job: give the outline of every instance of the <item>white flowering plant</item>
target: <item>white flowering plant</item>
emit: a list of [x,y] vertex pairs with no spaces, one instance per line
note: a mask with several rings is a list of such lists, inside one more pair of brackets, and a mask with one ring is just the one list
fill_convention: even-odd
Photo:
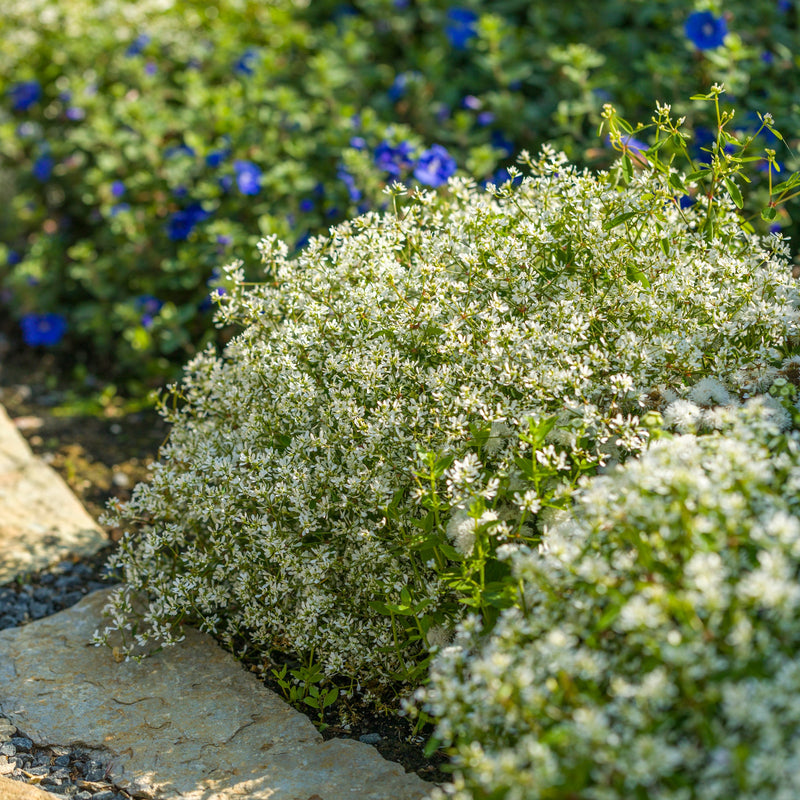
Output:
[[641,456],[583,483],[571,513],[555,524],[540,549],[521,549],[512,555],[513,574],[521,583],[519,606],[505,611],[488,638],[475,616],[461,626],[456,643],[442,650],[433,664],[430,684],[419,694],[437,719],[439,740],[458,743],[455,756],[456,776],[447,796],[458,798],[585,798],[595,800],[717,800],[766,798],[785,800],[800,796],[800,657],[800,433],[786,427],[797,423],[797,359],[786,364],[773,395],[750,398],[743,406],[718,409],[715,431],[706,435],[687,433],[655,437]]
[[[162,412],[174,426],[149,482],[137,487],[130,502],[113,507],[108,521],[127,530],[112,561],[125,581],[109,602],[110,623],[97,639],[122,630],[128,656],[149,641],[175,642],[184,622],[198,625],[231,645],[244,641],[250,653],[292,652],[329,675],[348,675],[362,681],[422,681],[431,647],[445,644],[465,609],[476,609],[488,628],[503,609],[518,603],[518,582],[501,556],[508,548],[537,544],[547,526],[565,509],[580,478],[644,450],[661,399],[680,395],[702,378],[717,377],[733,397],[747,392],[754,379],[779,366],[797,344],[798,294],[787,265],[788,247],[780,236],[758,237],[742,229],[730,198],[716,197],[714,236],[706,236],[700,211],[682,208],[667,175],[654,170],[635,172],[623,186],[614,174],[580,172],[547,147],[538,159],[520,155],[530,175],[483,192],[469,179],[452,178],[445,192],[389,188],[390,209],[341,224],[290,259],[288,247],[274,236],[261,241],[265,281],[246,285],[239,265],[228,267],[216,322],[243,328],[220,356],[210,349],[193,358]],[[145,604],[133,613],[136,594]]]

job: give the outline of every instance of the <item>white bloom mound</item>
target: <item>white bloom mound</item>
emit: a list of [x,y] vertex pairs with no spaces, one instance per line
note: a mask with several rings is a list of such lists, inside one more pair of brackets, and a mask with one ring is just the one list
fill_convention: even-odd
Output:
[[572,518],[555,527],[541,553],[517,552],[513,569],[524,585],[525,608],[505,613],[486,642],[464,625],[455,644],[443,650],[434,663],[426,700],[441,719],[440,733],[446,741],[457,737],[459,774],[451,793],[458,798],[580,798],[675,800],[787,800],[800,796],[800,609],[800,434],[780,434],[768,403],[754,397],[741,410],[725,409],[726,430],[699,438],[692,434],[654,441],[646,452],[608,475],[592,479],[578,492]]
[[[640,394],[658,385],[679,393],[702,377],[717,376],[733,394],[742,391],[736,377],[747,364],[757,372],[779,363],[798,327],[798,302],[780,240],[748,237],[720,215],[721,238],[710,246],[695,232],[691,212],[680,212],[657,178],[642,178],[622,191],[606,175],[578,174],[560,158],[547,153],[518,189],[486,194],[466,181],[451,181],[449,194],[424,193],[404,203],[396,214],[368,215],[332,230],[330,240],[317,240],[291,261],[284,246],[271,238],[261,244],[268,277],[263,285],[236,287],[224,299],[219,321],[245,326],[221,357],[207,351],[188,364],[171,436],[152,477],[114,517],[114,523],[131,528],[117,560],[128,586],[112,601],[112,626],[132,629],[128,594],[142,591],[151,601],[136,635],[171,642],[184,618],[227,638],[241,634],[252,648],[284,648],[319,660],[326,671],[377,678],[396,668],[391,620],[374,609],[374,601],[397,603],[403,586],[436,608],[444,590],[430,559],[424,562],[408,545],[423,514],[413,483],[419,449],[455,458],[441,489],[455,514],[480,492],[490,507],[499,481],[533,514],[539,507],[535,487],[522,480],[517,465],[524,456],[568,473],[572,456],[597,460],[599,452],[638,453],[647,439],[638,417]],[[528,422],[556,414],[564,427],[537,456],[520,437]],[[469,555],[472,534],[463,526],[460,544]],[[508,530],[508,509],[503,510],[497,531]]]

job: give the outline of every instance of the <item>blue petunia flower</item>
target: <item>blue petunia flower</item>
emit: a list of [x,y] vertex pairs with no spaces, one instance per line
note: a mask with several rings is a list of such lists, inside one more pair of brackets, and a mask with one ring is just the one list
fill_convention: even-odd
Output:
[[467,42],[477,35],[477,31],[475,26],[478,20],[478,15],[471,10],[462,8],[452,8],[446,13],[447,23],[445,27],[445,33],[452,47],[457,50],[466,50]]
[[136,298],[135,303],[138,310],[142,312],[141,323],[145,329],[149,329],[152,325],[155,317],[164,305],[164,302],[152,295],[143,295]]
[[229,152],[221,149],[211,150],[207,155],[205,160],[208,167],[215,168],[222,164],[229,154]]
[[688,39],[700,50],[714,49],[722,45],[727,32],[727,24],[724,18],[715,16],[711,11],[698,11],[691,14],[687,19],[685,25],[685,32]]
[[41,182],[46,182],[51,176],[54,165],[54,161],[52,157],[46,153],[37,158],[32,167],[32,172],[35,178]]
[[195,157],[195,152],[193,148],[185,144],[168,147],[164,152],[164,158],[172,158],[180,156]]
[[208,218],[211,215],[203,209],[201,203],[193,203],[186,208],[171,215],[167,225],[167,234],[169,239],[173,241],[181,241],[186,240],[196,224]]
[[238,160],[234,162],[234,170],[238,187],[241,193],[245,195],[255,195],[259,193],[261,189],[261,182],[262,173],[258,166],[252,162],[245,160]]
[[402,142],[398,145],[394,146],[384,140],[376,147],[374,155],[374,161],[377,166],[388,174],[391,178],[398,178],[404,169],[411,167],[412,163],[411,156],[413,149],[411,145],[407,142]]
[[113,205],[110,211],[110,215],[112,218],[117,216],[121,213],[125,212],[130,211],[131,207],[129,203],[125,202]]
[[491,135],[490,140],[491,145],[496,149],[501,151],[505,157],[509,157],[515,152],[516,148],[514,142],[509,139],[500,131],[494,130]]
[[255,48],[248,48],[234,64],[233,69],[234,72],[239,75],[248,76],[254,74],[258,52]]
[[53,346],[61,340],[67,331],[67,321],[62,315],[54,313],[39,314],[35,313],[28,313],[21,318],[20,325],[25,343],[30,346]]
[[456,162],[443,146],[435,144],[422,153],[418,160],[414,169],[414,177],[422,184],[433,187],[441,186],[456,172],[457,166]]
[[128,47],[125,52],[126,57],[133,57],[142,53],[144,49],[152,39],[146,34],[140,34]]
[[352,201],[359,201],[362,197],[362,192],[356,185],[354,177],[349,173],[345,167],[340,165],[337,170],[337,178],[344,183],[348,191],[349,196]]
[[8,91],[8,95],[10,96],[13,110],[18,111],[25,111],[40,100],[42,95],[42,87],[38,81],[35,80],[18,83],[11,87]]

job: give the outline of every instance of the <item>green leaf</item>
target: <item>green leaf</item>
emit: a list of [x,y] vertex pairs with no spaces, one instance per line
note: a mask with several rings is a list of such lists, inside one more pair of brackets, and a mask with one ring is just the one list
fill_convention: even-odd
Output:
[[628,154],[626,152],[622,158],[622,169],[627,181],[631,181],[633,177],[633,167],[632,162]]
[[620,214],[603,223],[603,230],[609,230],[636,216],[640,212],[632,211]]
[[772,221],[776,218],[777,214],[776,208],[772,206],[769,206],[762,209],[761,214],[761,218],[766,221]]
[[725,177],[724,182],[732,199],[736,206],[740,209],[743,207],[743,200],[740,189],[735,182],[727,177]]

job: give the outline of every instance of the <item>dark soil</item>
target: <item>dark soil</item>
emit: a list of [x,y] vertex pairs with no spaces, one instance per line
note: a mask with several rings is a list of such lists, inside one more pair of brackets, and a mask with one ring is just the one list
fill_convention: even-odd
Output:
[[[93,517],[99,518],[110,499],[128,500],[135,485],[149,477],[149,469],[168,433],[168,427],[152,408],[129,402],[111,392],[84,386],[74,389],[59,371],[59,364],[51,353],[37,353],[0,341],[0,402],[28,442],[34,453],[59,472]],[[415,732],[410,720],[386,710],[394,705],[391,698],[379,706],[354,698],[341,697],[326,711],[323,735],[326,739],[368,736],[382,755],[429,781],[447,782],[447,757],[441,750],[425,757],[424,749],[431,732],[430,727]],[[111,528],[109,534],[109,548],[87,561],[99,578],[103,575],[105,561],[122,533]],[[282,691],[276,682],[267,678],[263,682],[279,695]],[[343,711],[350,723],[347,730],[338,724]],[[264,664],[244,664],[263,675]],[[309,709],[300,703],[297,708],[307,714]],[[319,723],[315,712],[308,717]],[[35,584],[37,577],[33,575],[28,579]]]

